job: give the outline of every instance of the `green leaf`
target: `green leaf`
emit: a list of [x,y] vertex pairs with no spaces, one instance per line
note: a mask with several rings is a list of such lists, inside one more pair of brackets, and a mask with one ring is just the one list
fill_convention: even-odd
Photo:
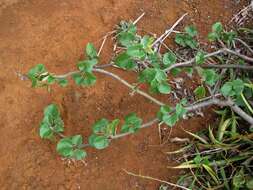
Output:
[[165,106],[161,106],[159,112],[157,114],[158,119],[161,121],[163,121],[163,117],[164,115],[168,115],[172,110],[172,108],[166,105]]
[[209,33],[208,35],[208,39],[210,42],[217,41],[215,40],[219,39],[219,35],[215,33],[211,32],[213,33]]
[[232,85],[233,85],[233,89],[236,95],[240,95],[244,88],[244,82],[240,79],[235,79],[237,80],[233,80]]
[[121,68],[128,70],[134,69],[136,66],[135,62],[132,60],[131,56],[130,56],[125,52],[120,54],[116,57],[115,61],[116,65],[120,67]]
[[164,115],[162,119],[165,123],[167,125],[171,127],[173,127],[176,123],[178,121],[178,117],[176,113],[172,113],[174,114],[168,114]]
[[221,22],[215,22],[217,23],[213,24],[212,29],[213,32],[217,34],[219,34],[223,31],[223,27]]
[[71,138],[67,137],[62,139],[58,142],[58,143],[56,148],[58,153],[62,156],[67,157],[72,157],[73,155],[73,149],[72,142]]
[[194,93],[197,99],[200,99],[205,97],[206,95],[206,90],[204,86],[198,86],[194,91]]
[[74,158],[72,159],[80,160],[84,158],[87,155],[85,151],[77,147],[81,145],[82,145],[83,140],[81,135],[74,135],[76,136],[62,138],[58,143],[56,148],[58,153],[62,156],[69,158]]
[[134,33],[128,32],[120,32],[118,35],[117,39],[122,46],[128,47],[134,44],[134,42],[136,38]]
[[48,85],[49,84],[53,84],[56,80],[53,76],[49,75],[47,78]]
[[161,56],[158,52],[154,52],[150,54],[148,54],[148,60],[153,67],[156,68],[160,68],[161,60]]
[[193,49],[196,49],[198,45],[197,41],[193,39],[193,37],[188,34],[176,34],[175,42],[181,46],[183,47],[187,47],[187,46]]
[[221,91],[222,95],[227,96],[225,97],[232,96],[234,95],[232,82],[227,82],[222,86]]
[[244,87],[244,82],[240,79],[236,79],[231,82],[227,82],[222,86],[221,91],[222,94],[227,97],[230,96],[232,96],[237,95],[237,96],[241,94],[242,91],[243,93]]
[[98,57],[97,52],[93,44],[92,43],[88,43],[86,47],[86,52],[87,56],[91,59],[97,58]]
[[167,52],[169,53],[165,53],[163,57],[163,64],[168,67],[169,66],[173,64],[175,64],[177,59],[175,54],[171,52]]
[[125,118],[125,122],[122,127],[121,130],[122,133],[130,132],[134,133],[135,132],[141,127],[142,119],[141,119],[138,117],[137,117],[135,113],[132,113],[128,114]]
[[198,45],[197,41],[191,38],[186,38],[186,42],[185,40],[186,45],[193,49],[196,49]]
[[185,26],[185,31],[189,36],[193,37],[197,36],[198,33],[196,27],[194,26],[187,26],[186,28]]
[[216,23],[212,25],[212,32],[208,34],[208,37],[209,41],[215,41],[219,39],[220,37],[221,39],[221,35],[223,31],[223,27],[221,23],[222,22],[216,22]]
[[185,43],[186,39],[185,41],[185,35],[181,34],[176,34],[175,41],[177,44],[183,47],[186,47],[186,41]]
[[76,135],[71,137],[72,144],[76,146],[77,145],[81,145],[83,141],[83,139],[81,135]]
[[30,69],[29,73],[28,71],[28,76],[33,76],[39,73],[47,72],[46,71],[45,66],[42,64],[37,64],[34,68]]
[[47,106],[44,110],[44,115],[55,117],[58,117],[60,115],[57,107],[55,104],[51,104]]
[[79,149],[75,150],[74,151],[72,157],[73,158],[77,160],[81,160],[87,156],[87,155],[86,151]]
[[199,164],[197,165],[201,164],[202,158],[200,155],[201,154],[197,154],[194,158],[193,160],[195,164]]
[[138,78],[139,82],[145,82],[149,84],[150,86],[150,91],[154,93],[160,92],[163,93],[169,93],[170,88],[168,84],[167,83],[167,76],[165,72],[165,71],[162,70],[157,68],[148,68],[141,72],[141,73]]
[[103,118],[99,120],[92,126],[92,128],[94,133],[105,133],[107,125],[109,124],[109,121],[107,119]]
[[198,64],[199,65],[204,63],[205,61],[205,54],[201,51],[199,51],[196,56],[195,58],[196,64]]
[[171,92],[171,88],[169,84],[165,83],[161,83],[160,85],[159,83],[158,89],[160,93],[165,94],[169,94]]
[[128,46],[127,53],[128,55],[134,58],[141,59],[143,59],[146,55],[145,51],[144,50],[142,45],[140,44],[135,44],[137,45],[133,45],[129,47]]
[[193,68],[185,68],[184,70],[188,75],[188,76],[192,77],[193,72]]
[[156,70],[151,68],[147,68],[141,72],[138,78],[138,81],[141,82],[146,82],[150,83],[151,81],[155,79],[156,75]]
[[141,39],[141,44],[142,44],[145,51],[146,52],[149,54],[153,53],[152,47],[154,40],[154,38],[146,35]]
[[92,60],[88,60],[80,61],[78,64],[78,69],[81,71],[91,73],[93,68],[98,62],[98,60],[96,59],[90,59]]
[[233,31],[229,32],[227,32],[223,33],[222,38],[223,42],[224,41],[229,45],[234,41],[237,36],[237,33]]
[[202,76],[203,81],[205,81],[205,83],[211,86],[215,85],[215,84],[217,81],[219,77],[215,71],[216,70],[210,69],[205,69],[204,71],[203,69]]
[[172,70],[170,71],[173,76],[177,76],[181,71],[181,69],[179,68],[172,68],[174,69],[170,69]]
[[163,70],[159,69],[155,69],[156,73],[155,78],[159,83],[163,82],[167,80],[167,76],[165,72]]
[[107,125],[107,130],[106,134],[109,135],[114,135],[112,136],[116,135],[117,126],[119,125],[120,121],[119,119],[114,119],[112,122]]
[[53,132],[49,127],[47,124],[43,123],[41,123],[39,133],[41,138],[49,139],[53,136]]
[[68,84],[68,80],[66,79],[57,79],[57,83],[62,87],[66,87]]
[[39,83],[39,82],[43,81],[44,78],[48,77],[49,74],[48,73],[46,70],[44,65],[43,64],[39,64],[37,65],[31,69],[30,69],[28,73],[28,77],[31,81],[32,83],[32,87],[36,87]]
[[40,132],[39,130],[40,136],[41,138],[45,138],[49,139],[53,137],[54,133],[59,133],[64,131],[64,124],[60,116],[60,114],[56,105],[54,104],[49,104],[44,110],[44,117],[41,123],[40,128]]
[[99,136],[94,134],[90,136],[89,139],[89,144],[97,149],[103,149],[109,146],[109,140],[108,138],[104,136]]
[[176,106],[176,114],[178,118],[181,118],[185,113],[186,115],[187,110],[183,107],[181,103],[178,103]]
[[73,74],[72,77],[75,82],[77,85],[90,86],[94,84],[95,84],[96,80],[95,74],[94,76],[92,73],[75,73],[77,74]]
[[128,32],[134,34],[136,33],[137,29],[135,25],[131,22],[123,21],[121,21],[119,25],[119,31],[122,32],[123,31],[124,32]]

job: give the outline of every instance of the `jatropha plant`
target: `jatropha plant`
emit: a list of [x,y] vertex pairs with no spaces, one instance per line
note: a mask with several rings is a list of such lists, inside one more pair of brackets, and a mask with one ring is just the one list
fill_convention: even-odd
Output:
[[[186,119],[189,113],[213,105],[230,108],[232,112],[238,115],[248,124],[253,125],[253,118],[252,99],[253,91],[252,76],[253,66],[252,49],[244,40],[246,38],[248,43],[253,43],[253,34],[252,30],[241,29],[232,31],[226,31],[220,21],[214,24],[208,38],[213,48],[210,54],[210,47],[208,52],[198,41],[198,30],[193,26],[186,26],[183,32],[174,31],[174,29],[179,23],[183,19],[184,15],[169,29],[158,38],[148,35],[143,36],[137,33],[136,21],[132,22],[121,21],[113,33],[117,49],[116,53],[109,64],[99,64],[100,47],[99,54],[92,43],[88,43],[86,47],[86,58],[77,62],[77,70],[61,75],[57,75],[48,71],[43,64],[38,64],[28,72],[28,76],[32,83],[32,87],[49,87],[54,84],[58,84],[63,87],[67,86],[69,78],[72,78],[78,86],[90,86],[95,84],[97,79],[95,73],[99,73],[107,75],[113,78],[129,88],[132,91],[144,97],[160,107],[156,117],[145,124],[135,113],[131,113],[125,116],[124,122],[120,122],[120,118],[116,118],[111,121],[105,118],[98,120],[92,127],[92,134],[85,141],[81,135],[65,137],[64,133],[64,124],[56,104],[48,105],[44,110],[44,117],[40,125],[39,132],[41,138],[52,140],[50,139],[60,138],[56,147],[58,153],[64,157],[78,160],[82,159],[87,155],[84,148],[89,146],[98,149],[103,149],[109,146],[110,142],[115,139],[135,133],[141,129],[158,123],[163,124],[169,127],[173,127],[180,119]],[[174,90],[168,78],[170,75],[175,76],[183,72],[190,76],[198,74],[201,79],[201,83],[194,91],[190,100],[185,97],[181,98],[174,106],[168,105],[154,98],[149,94],[175,94]],[[134,71],[138,73],[137,81],[135,84],[131,84],[124,80],[119,76],[107,70],[108,67],[115,67],[127,71]],[[175,33],[175,42],[178,46],[177,51],[173,51],[164,44],[164,40],[170,35]],[[149,87],[149,93],[143,91],[138,86],[145,82]],[[160,48],[164,46],[166,51],[162,53]]]

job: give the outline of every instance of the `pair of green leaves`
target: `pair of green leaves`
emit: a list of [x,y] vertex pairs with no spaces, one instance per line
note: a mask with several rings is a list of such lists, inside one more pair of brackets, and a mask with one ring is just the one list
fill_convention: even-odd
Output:
[[212,32],[208,34],[208,39],[211,41],[215,41],[221,38],[221,37],[223,30],[223,26],[221,22],[216,22],[216,23],[212,25]]
[[200,86],[199,86],[194,90],[194,94],[197,99],[201,99],[205,97],[206,95],[206,90],[204,86],[202,85]]
[[184,99],[182,99],[176,106],[174,109],[166,105],[167,106],[162,106],[157,114],[158,119],[163,122],[170,127],[173,127],[179,120],[180,119],[187,113],[187,110],[183,107],[186,105],[187,101]]
[[163,94],[168,94],[171,92],[171,88],[170,86],[167,82],[167,77],[166,72],[158,68],[147,68],[140,73],[139,78],[138,77],[139,82],[145,82],[149,84],[150,86],[150,91],[154,93],[158,93],[159,92]]
[[[176,55],[172,52],[168,52],[164,54],[163,57],[163,68],[165,68],[165,69],[170,67],[172,65],[176,63],[177,59]],[[178,75],[182,70],[183,69],[177,68],[172,68],[170,71],[170,73],[174,76]],[[185,71],[188,73],[192,73],[192,68],[188,69],[186,67]]]
[[56,148],[58,153],[62,156],[68,158],[72,158],[78,160],[80,160],[86,157],[87,153],[83,150],[81,146],[83,143],[83,139],[81,135],[74,135],[76,136],[68,137],[64,138],[59,141]]
[[50,139],[57,133],[60,133],[64,131],[64,124],[60,116],[60,114],[56,105],[55,104],[51,104],[45,108],[44,111],[44,117],[40,125],[39,133],[41,138]]
[[[45,108],[44,111],[44,117],[40,125],[39,133],[41,138],[50,139],[51,139],[57,134],[61,134],[64,130],[64,124],[62,119],[61,118],[60,113],[56,105],[55,104],[51,104]],[[73,158],[78,160],[82,159],[86,156],[86,152],[79,147],[82,145],[82,136],[78,135],[75,136],[62,138],[58,143],[56,148],[58,153],[62,156],[66,157],[67,158]]]
[[103,149],[110,145],[109,144],[110,142],[109,137],[113,136],[116,134],[116,130],[119,123],[120,122],[119,119],[116,119],[111,122],[110,123],[107,119],[103,118],[96,122],[92,127],[93,133],[89,138],[89,144],[97,149]]
[[48,72],[43,64],[39,64],[29,70],[28,75],[28,76],[32,83],[32,87],[44,87],[42,86],[48,87],[48,85],[53,85],[51,84],[58,83],[60,86],[65,87],[68,83],[68,81],[66,79],[62,78],[56,78]]
[[212,25],[212,32],[208,34],[208,38],[210,42],[214,41],[221,40],[226,43],[227,43],[228,47],[231,44],[236,37],[237,35],[237,33],[233,31],[228,32],[224,31],[223,26],[221,22],[216,22],[216,23]]
[[167,68],[172,65],[176,63],[177,59],[176,55],[172,52],[168,52],[164,54],[163,57],[163,64],[165,67],[166,68]]
[[153,38],[148,36],[144,36],[141,40],[140,42],[134,42],[130,44],[127,45],[127,50],[120,54],[115,58],[115,64],[121,68],[128,70],[134,69],[136,66],[136,60],[140,60],[144,61],[144,60],[148,54],[153,54],[152,45],[154,39]]
[[222,86],[221,91],[222,94],[227,97],[230,96],[230,97],[234,96],[238,96],[243,92],[244,88],[244,83],[241,79],[237,79],[232,81],[227,82]]
[[96,80],[96,76],[92,73],[93,68],[98,62],[98,55],[96,50],[92,43],[88,43],[86,47],[86,54],[88,59],[81,61],[77,64],[77,66],[80,72],[72,75],[73,80],[75,81],[77,85],[85,86],[89,86],[95,84]]
[[193,49],[196,49],[198,46],[198,42],[194,39],[197,35],[198,34],[197,29],[193,26],[188,26],[186,27],[185,28],[185,34],[176,34],[175,42],[179,45],[183,47],[189,47]]
[[147,35],[146,35],[142,38],[143,37],[137,35],[136,32],[137,31],[136,27],[133,23],[129,22],[122,21],[119,26],[118,28],[117,39],[120,45],[127,48],[124,52],[120,53],[115,59],[115,64],[121,68],[128,70],[134,69],[136,66],[136,60],[141,60],[143,61],[146,57],[146,56],[150,54],[154,54],[153,47],[152,47],[154,40],[154,38]]
[[211,86],[214,86],[219,78],[219,76],[215,71],[214,69],[203,69],[199,67],[196,67],[197,70],[199,75],[201,76],[203,82],[204,81],[207,85]]
[[138,41],[138,39],[136,35],[136,31],[137,31],[136,27],[133,23],[124,21],[121,21],[118,27],[117,38],[117,39],[121,46],[128,47],[132,45]]
[[135,44],[130,46],[129,46],[126,51],[118,55],[115,60],[116,65],[120,67],[121,68],[128,70],[134,69],[136,66],[135,60],[137,60],[144,59],[144,58],[146,55],[146,53],[142,45],[143,44]]
[[130,132],[131,133],[135,133],[140,128],[142,123],[142,119],[140,119],[135,113],[132,113],[128,114],[125,118],[125,123],[122,125],[121,130],[122,133],[126,133]]
[[[116,119],[112,121],[111,122],[104,118],[96,122],[92,127],[93,133],[89,138],[89,144],[97,149],[103,149],[109,146],[111,137],[112,139],[116,134],[117,127],[119,124],[120,120]],[[125,118],[125,121],[121,128],[121,133],[129,133],[127,132],[133,133],[137,131],[141,126],[142,120],[138,117],[137,117],[135,113],[130,113],[132,114],[128,114]]]

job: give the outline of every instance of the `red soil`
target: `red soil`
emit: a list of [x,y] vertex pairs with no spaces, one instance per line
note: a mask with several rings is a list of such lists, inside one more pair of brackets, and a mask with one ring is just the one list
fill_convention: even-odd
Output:
[[[43,0],[0,0],[0,7],[0,109],[0,183],[1,189],[16,190],[22,189],[41,190],[48,189],[117,190],[142,190],[157,189],[158,183],[128,176],[121,170],[123,169],[167,180],[173,180],[177,172],[167,169],[168,161],[163,151],[175,149],[176,145],[170,144],[163,147],[153,146],[159,144],[158,130],[156,126],[142,131],[137,134],[113,142],[109,148],[99,151],[92,149],[87,150],[89,155],[85,160],[86,164],[80,163],[68,163],[60,159],[55,150],[55,144],[40,139],[38,135],[38,125],[42,117],[42,112],[45,106],[53,102],[59,104],[66,127],[66,134],[81,134],[85,137],[89,136],[91,124],[102,116],[110,119],[123,116],[131,112],[137,112],[145,121],[154,116],[159,107],[137,95],[130,97],[128,89],[110,78],[98,75],[98,80],[96,86],[88,88],[79,88],[72,84],[64,89],[55,86],[50,94],[44,89],[31,89],[29,81],[21,81],[18,73],[25,73],[33,66],[38,63],[44,63],[49,70],[59,74],[74,69],[76,63],[82,55],[84,47],[87,42],[97,42],[95,46],[99,47],[98,39],[113,28],[120,20],[137,18],[144,10],[147,15],[139,22],[139,27],[154,33],[160,34],[183,14],[188,11],[189,15],[184,24],[192,23],[197,25],[202,36],[206,35],[212,23],[218,20],[225,22],[247,1],[242,1],[238,4],[231,0],[214,0],[210,1],[198,0],[124,0]],[[197,118],[182,122],[174,129],[172,136],[182,136],[181,126],[193,131],[206,125],[207,119]],[[135,74],[112,70],[130,82],[135,82]],[[108,45],[104,49],[102,55],[104,64],[108,61],[112,48]],[[163,101],[167,101],[168,97],[162,97]]]

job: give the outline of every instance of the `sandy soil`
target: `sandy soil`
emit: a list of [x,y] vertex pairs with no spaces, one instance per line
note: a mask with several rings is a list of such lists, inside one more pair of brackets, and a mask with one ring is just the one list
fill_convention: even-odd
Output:
[[[96,86],[88,88],[79,88],[72,84],[64,89],[55,86],[50,94],[44,89],[31,89],[29,81],[24,81],[20,79],[19,73],[25,73],[34,65],[38,63],[44,63],[51,72],[62,73],[74,69],[76,63],[80,58],[86,43],[92,41],[99,47],[101,37],[122,19],[132,19],[138,17],[144,10],[147,14],[140,22],[139,27],[154,33],[160,34],[184,13],[188,11],[189,15],[184,24],[192,23],[197,25],[203,38],[207,33],[212,23],[218,20],[226,23],[231,17],[246,1],[242,1],[238,4],[231,0],[139,0],[0,0],[0,135],[0,189],[7,190],[43,190],[47,189],[58,190],[68,189],[75,190],[153,190],[158,188],[158,183],[128,176],[121,170],[123,169],[171,181],[178,173],[165,167],[170,164],[163,151],[175,149],[176,145],[171,144],[161,147],[152,145],[159,145],[158,131],[156,126],[144,130],[136,135],[127,137],[113,142],[109,148],[99,151],[88,149],[89,156],[85,159],[86,164],[80,163],[70,163],[63,161],[56,153],[54,144],[41,140],[38,135],[38,125],[42,116],[43,108],[53,101],[60,106],[66,127],[66,134],[81,134],[87,137],[90,132],[90,126],[93,122],[102,117],[112,118],[121,117],[131,112],[137,112],[145,121],[154,116],[159,108],[137,95],[130,97],[127,88],[107,77],[98,75],[98,81]],[[173,130],[172,136],[182,136],[181,126],[191,130],[195,130],[204,126],[209,117],[205,120],[198,118],[182,122]],[[116,70],[112,70],[130,82],[134,82],[136,76],[132,73],[126,73]],[[105,63],[110,59],[111,47],[109,43],[104,49],[102,55],[102,62]],[[169,102],[169,97],[158,97],[165,101]]]

